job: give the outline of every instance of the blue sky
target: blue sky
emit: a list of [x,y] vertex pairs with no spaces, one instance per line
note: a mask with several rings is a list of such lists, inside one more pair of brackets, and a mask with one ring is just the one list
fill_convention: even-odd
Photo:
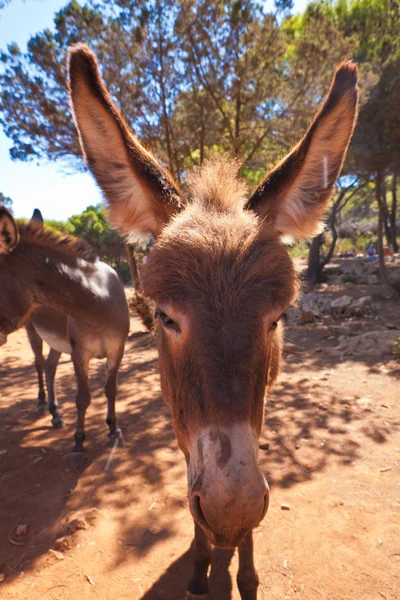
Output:
[[[9,155],[10,141],[0,130],[0,192],[12,198],[15,217],[30,217],[36,207],[40,208],[45,218],[63,220],[74,214],[80,213],[88,204],[95,204],[101,201],[101,194],[88,173],[65,175],[55,163],[44,163],[12,161]],[[0,11],[0,48],[5,49],[6,45],[15,41],[24,50],[27,42],[32,35],[46,28],[52,28],[54,13],[67,3],[67,0],[11,0],[10,4]],[[307,4],[307,0],[294,0],[295,9],[298,13],[303,10]]]

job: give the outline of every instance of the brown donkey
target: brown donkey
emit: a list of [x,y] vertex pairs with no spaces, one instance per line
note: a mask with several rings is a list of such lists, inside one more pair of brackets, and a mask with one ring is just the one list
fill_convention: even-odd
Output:
[[237,166],[224,160],[214,165],[209,164],[189,179],[191,194],[186,203],[171,177],[132,135],[107,92],[101,79],[95,57],[85,45],[78,45],[71,50],[69,62],[70,93],[74,116],[86,162],[108,201],[110,219],[121,232],[128,235],[153,235],[157,241],[140,275],[144,293],[156,302],[157,324],[156,328],[163,396],[171,411],[178,443],[186,458],[190,508],[195,522],[194,573],[188,587],[187,598],[207,598],[207,576],[211,555],[211,544],[224,548],[239,547],[238,587],[243,600],[254,600],[257,594],[258,578],[253,564],[252,529],[264,518],[268,505],[268,487],[257,463],[258,438],[262,427],[265,391],[277,375],[281,351],[279,318],[296,293],[296,273],[282,238],[305,239],[320,231],[320,221],[332,195],[355,124],[358,97],[356,66],[346,62],[338,68],[328,97],[302,140],[246,200],[246,187],[236,177]]
[[[53,380],[60,352],[69,352],[73,362],[77,384],[77,427],[75,435],[75,444],[71,454],[71,463],[75,466],[82,466],[84,462],[85,414],[90,402],[90,392],[88,380],[89,361],[93,358],[107,358],[107,374],[105,388],[107,400],[107,422],[111,439],[123,443],[122,433],[117,424],[115,405],[117,390],[117,377],[129,328],[129,313],[123,288],[114,270],[96,259],[91,249],[82,241],[69,236],[60,237],[38,226],[37,213],[27,225],[18,225],[5,207],[0,207],[0,345],[6,342],[8,334],[18,329],[32,318],[31,323],[39,334],[53,349],[52,359]],[[63,423],[55,396],[50,398],[49,409],[52,414],[54,427],[61,427]]]

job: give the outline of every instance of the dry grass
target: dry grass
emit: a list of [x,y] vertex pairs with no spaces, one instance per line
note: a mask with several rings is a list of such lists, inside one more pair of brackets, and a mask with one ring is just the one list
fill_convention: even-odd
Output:
[[144,297],[141,293],[135,290],[133,297],[130,299],[129,304],[130,308],[138,314],[146,328],[150,331],[154,328],[154,306],[152,302]]

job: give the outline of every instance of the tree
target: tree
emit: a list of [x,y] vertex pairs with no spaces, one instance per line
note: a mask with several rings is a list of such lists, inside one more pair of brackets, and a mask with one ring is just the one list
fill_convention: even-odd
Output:
[[332,239],[326,255],[321,257],[321,249],[324,233],[319,234],[318,236],[314,237],[311,243],[308,260],[307,281],[309,285],[313,285],[321,281],[323,270],[332,258],[335,248],[338,236],[337,227],[337,218],[340,213],[354,196],[360,192],[367,184],[367,182],[360,182],[356,177],[352,182],[342,185],[339,179],[338,186],[339,188],[327,220],[327,225],[331,233]]
[[338,59],[349,51],[349,42],[344,46],[334,27],[320,10],[308,11],[303,20],[291,20],[287,15],[292,2],[287,0],[277,1],[275,13],[268,13],[260,0],[225,0],[219,4],[203,0],[140,0],[116,0],[112,5],[104,0],[83,6],[72,0],[55,17],[55,32],[46,30],[32,37],[25,53],[14,43],[1,53],[0,88],[0,121],[6,134],[12,141],[11,156],[18,160],[44,159],[57,160],[70,169],[82,168],[81,153],[70,112],[66,88],[65,65],[68,46],[78,41],[86,41],[98,55],[105,81],[128,123],[170,169],[179,181],[190,165],[202,163],[205,158],[224,152],[237,156],[244,163],[242,172],[252,182],[285,153],[304,127],[320,99]]
[[[358,61],[361,71],[361,93],[362,105],[359,120],[345,166],[345,173],[352,174],[361,182],[375,181],[379,215],[378,244],[381,248],[380,270],[382,280],[389,284],[384,265],[381,223],[386,225],[387,236],[393,248],[397,248],[396,231],[396,176],[399,153],[400,125],[397,108],[400,98],[399,74],[400,44],[400,14],[398,0],[340,0],[335,3],[318,2],[309,6],[307,11],[322,13],[343,39],[351,44],[353,57]],[[320,274],[320,260],[319,255],[320,237],[312,242],[309,258],[308,279],[310,283],[317,281]],[[391,172],[394,183],[392,198],[392,209],[390,213],[386,201],[385,174]],[[333,225],[332,217],[329,222]]]
[[[385,267],[383,241],[383,228],[387,211],[387,207],[383,192],[383,180],[388,169],[392,169],[396,174],[400,165],[400,114],[396,108],[400,99],[400,77],[399,72],[400,60],[389,64],[384,70],[377,84],[373,89],[367,102],[360,110],[358,127],[356,131],[354,144],[357,155],[359,171],[363,170],[375,182],[376,198],[378,209],[378,247],[380,274],[382,281],[394,295],[396,292],[388,278]],[[396,192],[393,197],[395,208],[396,206]]]
[[110,227],[106,218],[105,207],[101,204],[94,206],[88,206],[81,214],[72,216],[68,219],[67,224],[70,233],[82,238],[95,248],[101,258],[107,262],[118,267],[120,262],[121,255],[124,255],[124,247],[121,239],[118,233]]
[[10,210],[12,211],[12,208],[13,202],[11,198],[6,196],[2,193],[0,191],[0,206],[4,206]]

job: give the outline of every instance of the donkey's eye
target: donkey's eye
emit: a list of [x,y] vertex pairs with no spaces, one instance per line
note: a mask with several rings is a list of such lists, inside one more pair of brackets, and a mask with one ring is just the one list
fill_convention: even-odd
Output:
[[280,315],[278,319],[277,319],[269,325],[268,332],[269,333],[271,333],[277,329],[279,321],[285,316],[285,313],[281,314],[283,315]]
[[160,319],[165,327],[175,327],[175,323],[166,313],[159,309],[157,309],[155,313],[155,316],[160,318]]

